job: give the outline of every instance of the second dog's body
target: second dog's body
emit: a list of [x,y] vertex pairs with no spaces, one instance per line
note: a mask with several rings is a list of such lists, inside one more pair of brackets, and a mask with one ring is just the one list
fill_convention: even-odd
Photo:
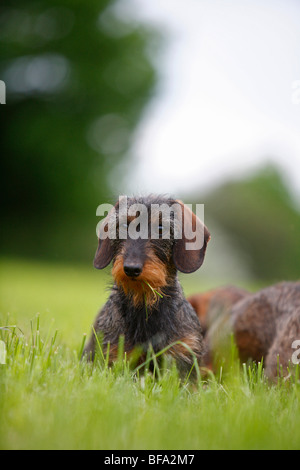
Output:
[[294,351],[293,346],[294,342],[300,340],[300,282],[283,282],[261,290],[253,294],[234,287],[218,289],[207,294],[200,294],[191,298],[198,315],[205,323],[207,329],[204,340],[207,347],[204,363],[211,366],[215,354],[220,354],[228,347],[230,334],[233,333],[241,361],[245,362],[250,359],[257,362],[263,360],[266,374],[272,380],[279,373],[287,374],[289,365],[293,366],[292,361]]
[[263,358],[267,377],[275,378],[278,373],[282,372],[286,375],[289,362],[292,367],[292,356],[294,351],[292,346],[293,342],[300,339],[300,282],[283,282],[264,289],[236,304],[232,310],[232,326],[235,338],[241,359],[245,361],[250,358],[259,361]]

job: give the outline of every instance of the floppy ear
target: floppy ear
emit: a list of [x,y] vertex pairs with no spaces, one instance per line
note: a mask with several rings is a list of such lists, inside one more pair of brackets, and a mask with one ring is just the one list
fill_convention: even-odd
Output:
[[106,267],[111,261],[113,256],[113,252],[110,239],[108,238],[107,238],[103,240],[99,239],[98,243],[98,247],[95,255],[94,262],[94,267],[98,269],[102,269]]
[[111,215],[113,211],[115,211],[118,206],[118,202],[109,212],[105,219],[101,222],[99,231],[98,240],[98,247],[94,259],[94,267],[98,269],[104,269],[112,261],[113,255],[113,250],[110,238],[109,237],[103,238],[103,234],[108,232],[109,224],[109,220]]
[[[200,220],[191,210],[180,201],[175,201],[181,205],[182,216],[181,231],[181,238],[175,241],[173,249],[173,262],[178,270],[184,273],[191,273],[200,268],[203,263],[207,246],[208,243],[211,237],[209,232],[205,225]],[[203,240],[203,245],[198,249],[190,250],[186,248],[186,245],[190,243],[194,243],[197,237]],[[191,240],[186,238],[184,228],[189,226],[191,230],[196,233],[195,237]]]

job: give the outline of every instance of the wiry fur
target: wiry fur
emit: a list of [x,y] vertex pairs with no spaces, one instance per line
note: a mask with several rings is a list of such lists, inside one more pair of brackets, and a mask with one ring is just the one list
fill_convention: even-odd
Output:
[[[94,330],[102,336],[102,342],[105,354],[109,342],[110,354],[110,362],[116,359],[118,342],[121,335],[124,336],[124,351],[130,356],[137,347],[141,349],[140,362],[145,359],[145,354],[150,345],[156,353],[168,347],[167,355],[176,359],[179,370],[184,373],[188,372],[193,365],[195,357],[200,365],[203,352],[202,333],[200,323],[194,310],[184,297],[182,289],[177,277],[177,264],[186,272],[191,272],[199,268],[203,261],[207,243],[210,237],[206,227],[202,226],[205,231],[203,247],[199,250],[183,252],[184,244],[178,245],[181,240],[174,239],[174,233],[178,228],[176,217],[171,213],[170,218],[167,222],[171,228],[171,239],[153,239],[123,240],[119,238],[112,240],[100,241],[95,259],[95,266],[100,268],[105,267],[111,260],[113,265],[112,270],[114,284],[107,302],[96,318]],[[142,203],[150,209],[151,204],[166,204],[170,206],[179,201],[164,197],[151,196],[143,198],[128,198],[128,207],[136,203]],[[142,266],[142,272],[133,279],[124,272],[124,265],[129,262],[135,262]],[[91,358],[95,355],[97,341],[93,332],[83,354]],[[191,212],[188,217],[196,217]],[[171,344],[180,340],[180,344]],[[115,208],[118,212],[118,203]]]
[[[155,291],[162,295],[164,294],[164,289],[167,284],[167,272],[163,263],[158,259],[153,260],[150,256],[145,262],[142,273],[139,277],[139,279],[129,279],[125,273],[123,268],[124,260],[122,255],[118,255],[115,259],[112,271],[112,274],[118,287],[122,288],[127,297],[130,297],[136,307],[145,303],[150,309],[158,301],[159,296],[155,294]],[[152,254],[153,258],[155,256],[153,252]]]
[[207,349],[204,360],[207,366],[212,366],[213,356],[223,350],[223,346],[228,347],[230,334],[233,333],[241,361],[253,360],[257,362],[263,360],[266,375],[273,380],[280,373],[287,374],[289,366],[293,367],[291,360],[294,350],[291,346],[295,340],[300,340],[300,282],[282,282],[259,291],[253,294],[237,288],[230,287],[192,296],[190,300],[206,330],[204,339]]

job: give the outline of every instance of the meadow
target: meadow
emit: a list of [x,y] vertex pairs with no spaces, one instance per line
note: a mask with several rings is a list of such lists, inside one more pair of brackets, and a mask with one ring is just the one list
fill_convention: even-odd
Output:
[[[240,364],[232,346],[232,357],[227,367],[192,384],[187,381],[180,382],[175,366],[166,367],[155,377],[147,371],[143,374],[130,368],[127,361],[120,360],[111,368],[104,362],[87,363],[80,360],[85,334],[89,335],[95,315],[107,297],[110,281],[110,271],[100,272],[88,266],[2,259],[0,279],[0,340],[5,343],[6,359],[3,354],[0,369],[0,449],[103,449],[107,450],[156,449],[162,450],[233,449],[300,449],[300,388],[299,377],[270,384],[265,379],[262,365]],[[186,295],[200,289],[197,283],[186,279],[184,285]],[[212,286],[201,283],[201,291]]]

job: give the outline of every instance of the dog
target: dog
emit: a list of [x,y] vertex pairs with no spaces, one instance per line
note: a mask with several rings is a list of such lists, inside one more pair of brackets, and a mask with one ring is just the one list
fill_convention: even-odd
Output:
[[229,336],[233,334],[240,359],[244,362],[251,360],[258,362],[263,361],[266,376],[271,380],[275,380],[280,375],[287,376],[293,368],[292,359],[296,342],[300,340],[300,282],[282,282],[263,289],[255,293],[251,293],[235,287],[220,289],[207,293],[195,295],[191,299],[199,317],[206,330],[204,340],[207,350],[204,360],[206,366],[212,368],[213,359],[216,354],[220,356],[229,345]]
[[244,289],[234,286],[224,286],[207,291],[203,293],[197,293],[189,296],[187,299],[197,313],[202,329],[204,336],[212,327],[215,324],[218,318],[224,316],[226,311],[232,307],[235,303],[251,294]]
[[[176,362],[180,374],[188,374],[195,364],[195,359],[200,366],[203,353],[203,337],[200,323],[194,309],[185,298],[177,275],[178,271],[189,274],[200,268],[203,263],[210,234],[207,228],[193,212],[180,201],[168,197],[151,195],[144,197],[120,198],[101,224],[102,234],[99,238],[94,264],[97,269],[103,269],[112,262],[112,274],[114,282],[107,302],[97,316],[93,328],[96,335],[92,333],[84,352],[85,356],[92,359],[97,348],[97,335],[101,336],[102,346],[104,356],[109,349],[109,363],[114,362],[118,356],[119,337],[124,337],[124,351],[129,358],[136,350],[140,350],[139,364],[144,361],[149,348],[156,354],[165,349],[165,356],[173,358]],[[140,226],[143,219],[144,237],[130,236],[131,229]],[[202,241],[201,246],[188,247],[188,243],[195,241],[198,236]],[[184,227],[190,226],[194,234],[192,238],[187,238]],[[146,218],[141,219],[141,213],[146,214]]]

